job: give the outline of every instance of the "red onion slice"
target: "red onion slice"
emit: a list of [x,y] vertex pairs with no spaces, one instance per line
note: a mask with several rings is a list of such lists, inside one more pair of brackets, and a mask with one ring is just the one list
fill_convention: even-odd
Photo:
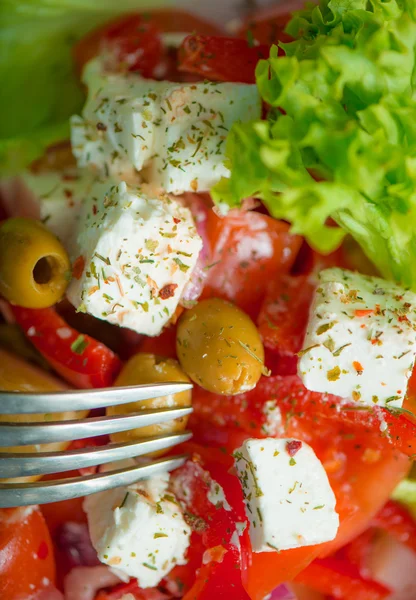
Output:
[[295,595],[285,584],[282,584],[276,588],[271,594],[268,600],[297,600],[296,596]]
[[110,587],[120,583],[120,579],[107,566],[101,565],[92,567],[75,567],[66,577],[64,581],[64,592],[65,600],[94,600],[96,594],[100,589]]
[[89,534],[87,525],[85,523],[67,522],[61,526],[56,535],[56,544],[60,550],[65,556],[67,563],[70,567],[83,566],[90,567],[100,565],[96,552],[92,545]]

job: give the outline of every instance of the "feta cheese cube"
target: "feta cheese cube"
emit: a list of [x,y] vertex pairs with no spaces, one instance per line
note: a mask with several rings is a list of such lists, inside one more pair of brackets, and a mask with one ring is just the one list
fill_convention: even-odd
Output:
[[15,216],[27,216],[25,211],[29,205],[33,213],[29,216],[39,216],[42,221],[60,240],[69,252],[73,238],[73,233],[77,223],[82,203],[92,184],[93,178],[90,172],[82,172],[70,168],[63,171],[33,172],[28,170],[16,177],[5,182],[2,186],[2,194],[7,195],[6,203],[14,209],[10,212]]
[[86,497],[84,501],[84,509],[87,515],[91,539],[100,561],[131,577],[137,578],[140,586],[144,588],[156,586],[167,573],[176,565],[186,564],[185,555],[190,542],[191,530],[184,520],[181,510],[174,496],[166,491],[166,478],[153,477],[146,481],[127,487],[113,489]]
[[165,195],[158,197],[149,197],[141,188],[128,186],[125,182],[116,183],[106,179],[93,185],[82,209],[77,237],[77,253],[73,257],[83,271],[73,278],[67,290],[67,297],[75,307],[96,317],[150,336],[157,335],[173,316],[185,286],[190,279],[202,246],[202,241],[198,234],[190,211]]
[[234,453],[236,469],[243,488],[247,514],[250,524],[250,538],[254,552],[264,552],[296,548],[326,542],[335,538],[339,524],[339,517],[335,510],[335,498],[323,466],[310,446],[298,440],[268,438],[246,440],[242,446]]
[[229,170],[223,165],[226,135],[235,121],[248,121],[261,116],[261,102],[256,86],[236,83],[173,83],[165,81],[146,80],[135,74],[104,74],[100,59],[95,59],[86,65],[84,72],[84,81],[88,88],[88,98],[81,117],[76,116],[72,118],[71,140],[74,154],[80,167],[92,167],[102,173],[108,173],[130,180],[138,170],[147,181],[171,193],[179,194],[185,191],[207,191],[223,177],[229,176]]
[[378,405],[390,407],[401,407],[405,395],[408,379],[412,371],[416,352],[416,295],[391,282],[332,267],[321,272],[311,308],[309,322],[298,366],[298,372],[306,388],[313,391],[333,393],[344,399],[368,406]]

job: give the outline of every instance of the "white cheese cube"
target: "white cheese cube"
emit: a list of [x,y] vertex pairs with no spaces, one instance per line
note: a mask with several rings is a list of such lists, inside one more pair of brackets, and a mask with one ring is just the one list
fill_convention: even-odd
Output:
[[88,98],[81,118],[76,116],[72,118],[71,140],[74,154],[80,167],[88,166],[103,174],[110,174],[130,180],[138,170],[146,180],[170,193],[179,194],[186,191],[207,191],[223,177],[230,174],[224,164],[226,135],[235,121],[248,121],[261,116],[261,101],[256,86],[236,83],[173,83],[165,81],[146,80],[135,74],[104,74],[100,59],[94,59],[85,67],[83,79],[88,88]]
[[73,238],[73,233],[77,223],[82,203],[92,184],[93,178],[91,173],[78,171],[74,169],[67,169],[63,171],[33,172],[28,170],[16,177],[5,182],[2,186],[2,194],[7,195],[5,202],[12,207],[11,215],[16,216],[26,216],[25,208],[31,205],[34,217],[37,213],[42,221],[60,240],[69,251]]
[[165,575],[176,565],[186,564],[185,554],[189,545],[191,530],[184,520],[181,510],[174,496],[166,490],[166,479],[157,477],[130,486],[106,491],[86,497],[84,501],[84,509],[87,515],[91,539],[100,561],[131,577],[137,578],[140,586],[144,588],[156,586]]
[[303,442],[290,439],[249,439],[234,453],[236,469],[243,488],[247,514],[250,524],[250,538],[254,552],[264,552],[296,548],[326,542],[335,538],[339,524],[339,517],[335,510],[335,498],[324,469],[311,447]]
[[83,206],[77,238],[77,251],[73,258],[82,272],[73,278],[67,290],[67,297],[77,309],[109,322],[152,336],[157,335],[173,316],[185,286],[190,279],[202,246],[202,241],[198,234],[190,211],[165,195],[160,197],[149,197],[139,187],[130,187],[124,182],[111,184],[109,179],[94,184]]
[[333,393],[344,399],[368,406],[378,405],[390,407],[401,407],[406,392],[407,382],[414,364],[416,348],[416,295],[391,282],[336,268],[321,271],[311,308],[309,322],[298,366],[298,372],[306,388],[313,391]]
[[158,137],[155,156],[150,165],[148,180],[157,184],[167,191],[176,194],[186,191],[208,191],[223,177],[229,177],[229,170],[224,166],[226,137],[233,123],[237,121],[248,121],[260,117],[260,104],[256,86],[243,84],[206,82],[195,84],[171,84],[163,94],[161,103],[163,135]]

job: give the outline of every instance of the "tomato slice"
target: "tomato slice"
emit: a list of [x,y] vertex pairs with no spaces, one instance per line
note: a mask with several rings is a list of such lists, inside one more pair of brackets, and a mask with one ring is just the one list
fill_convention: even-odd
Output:
[[289,355],[293,356],[300,351],[305,333],[313,291],[315,286],[308,276],[286,276],[275,280],[271,285],[266,294],[258,319],[259,331],[262,337],[265,347],[284,355]]
[[215,35],[221,32],[219,27],[184,11],[173,9],[164,9],[140,14],[136,13],[125,16],[107,23],[83,37],[73,48],[73,56],[78,72],[81,73],[85,64],[104,50],[114,54],[119,63],[126,63],[129,71],[139,71],[142,75],[150,77],[154,74],[154,70],[162,57],[163,51],[160,33],[177,32],[190,33],[194,31],[203,31],[211,35]]
[[356,569],[351,565],[345,561],[338,560],[333,558],[316,560],[305,569],[297,576],[296,581],[307,585],[320,592],[341,600],[351,599],[358,600],[382,600],[390,595],[390,590],[377,582],[362,578]]
[[178,54],[180,71],[196,74],[206,79],[217,81],[249,83],[255,83],[255,71],[258,60],[269,58],[269,45],[250,45],[246,40],[216,36],[198,35],[190,35],[185,38],[180,47]]
[[10,306],[16,321],[28,338],[58,374],[70,383],[81,389],[104,387],[111,386],[121,367],[121,363],[118,357],[103,344],[87,335],[80,335],[78,331],[70,327],[56,312],[53,308],[39,309],[28,309],[15,306]]
[[389,500],[377,514],[373,521],[374,526],[385,530],[399,542],[406,545],[416,553],[416,524],[413,518],[403,505],[401,505],[397,502]]
[[280,42],[288,42],[292,39],[285,33],[285,29],[290,19],[293,12],[304,7],[306,1],[302,0],[290,0],[280,3],[276,6],[269,7],[258,10],[246,19],[236,33],[238,37],[254,39],[256,42],[271,45]]
[[265,293],[270,282],[277,279],[290,270],[302,243],[301,238],[290,233],[288,225],[261,213],[255,212],[231,211],[225,218],[220,218],[210,210],[207,223],[207,234],[211,244],[212,263],[209,267],[207,280],[202,297],[221,297],[235,303],[253,318],[257,316]]
[[44,519],[39,509],[35,507],[21,509],[0,509],[0,598],[10,600],[20,600],[31,597],[35,593],[43,589],[55,581],[55,564],[51,539]]
[[[280,583],[292,579],[314,559],[332,553],[366,529],[377,512],[384,504],[397,484],[406,474],[410,466],[409,459],[395,448],[389,439],[380,430],[380,417],[366,411],[338,411],[337,399],[307,391],[297,376],[262,378],[254,391],[232,397],[217,396],[196,388],[193,403],[195,412],[192,422],[192,427],[196,441],[212,446],[224,446],[227,453],[232,452],[245,438],[272,435],[279,437],[295,437],[311,445],[324,466],[337,499],[337,510],[340,516],[340,528],[335,541],[317,546],[284,551],[277,554],[267,553],[253,554],[251,567],[247,571],[246,589],[253,600],[260,600]],[[265,402],[274,401],[281,421],[273,416],[273,409],[265,411]],[[270,411],[275,425],[275,431],[270,432],[268,428],[274,425],[269,423]],[[394,417],[390,415],[388,420],[394,423],[401,420],[403,416]]]

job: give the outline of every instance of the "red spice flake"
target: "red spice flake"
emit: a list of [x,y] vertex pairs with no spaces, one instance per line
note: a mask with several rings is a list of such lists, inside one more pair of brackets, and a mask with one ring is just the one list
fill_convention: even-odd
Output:
[[374,310],[372,309],[357,309],[354,311],[356,317],[365,317],[370,315],[373,314]]
[[358,375],[361,375],[363,373],[364,369],[360,362],[356,361],[353,361],[353,366],[356,371]]
[[409,320],[407,316],[405,315],[401,315],[398,317],[398,321],[401,322],[409,322]]
[[106,125],[104,123],[100,122],[99,121],[96,125],[97,130],[100,131],[106,131],[107,129]]
[[286,450],[290,457],[294,457],[296,454],[300,449],[302,445],[302,441],[293,440],[286,443]]
[[37,555],[40,560],[44,560],[48,557],[49,553],[49,548],[46,542],[47,541],[42,541],[39,546],[37,553]]
[[64,192],[65,197],[69,199],[70,198],[72,198],[73,194],[73,193],[69,188],[68,190],[67,188],[63,190]]
[[98,214],[97,213],[97,206],[94,204],[92,207],[93,216],[94,215]]
[[173,220],[175,224],[179,224],[181,221],[181,219],[174,217],[173,216]]
[[85,259],[81,254],[80,256],[76,258],[72,266],[72,275],[75,279],[79,280],[81,277],[85,267]]
[[124,295],[124,291],[120,280],[118,275],[116,273],[115,278],[116,282],[121,296],[123,297]]
[[383,313],[382,312],[381,308],[379,304],[376,304],[375,307],[375,311],[374,309],[375,315],[379,315]]
[[88,296],[91,296],[92,295],[100,289],[98,286],[93,286],[93,288],[92,286],[88,292]]
[[178,284],[166,284],[159,292],[159,297],[164,300],[168,299],[174,296],[175,291],[178,286]]

